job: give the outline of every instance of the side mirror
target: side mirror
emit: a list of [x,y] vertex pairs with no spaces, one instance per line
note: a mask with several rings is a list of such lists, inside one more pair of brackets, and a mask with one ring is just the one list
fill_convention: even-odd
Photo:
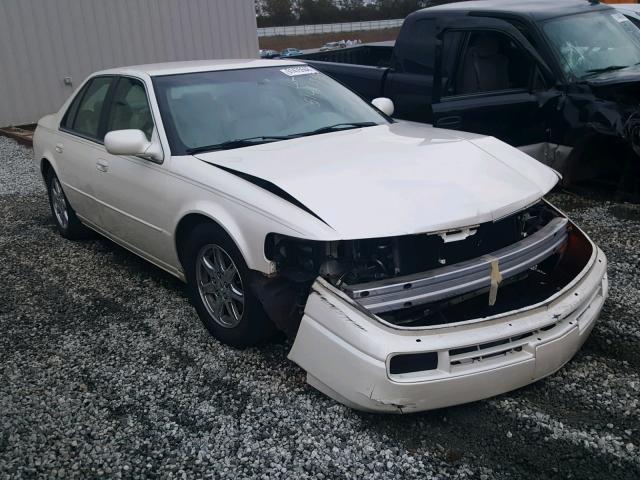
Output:
[[371,104],[388,116],[392,116],[395,108],[392,100],[388,98],[384,97],[380,97],[372,100]]
[[115,155],[126,155],[142,157],[157,162],[161,162],[163,158],[162,151],[159,146],[148,140],[146,136],[141,130],[133,129],[128,129],[124,130],[116,130],[107,133],[104,139],[104,144],[108,153]]

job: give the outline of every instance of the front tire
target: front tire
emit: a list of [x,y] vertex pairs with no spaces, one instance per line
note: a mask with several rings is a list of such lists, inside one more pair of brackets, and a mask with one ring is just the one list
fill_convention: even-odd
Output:
[[242,348],[262,344],[272,339],[276,332],[275,327],[265,313],[259,301],[250,288],[250,272],[239,250],[229,236],[215,224],[205,223],[196,226],[186,241],[184,259],[190,298],[200,318],[207,329],[212,335],[224,343],[238,348]]
[[59,233],[65,238],[72,240],[77,240],[86,238],[89,234],[89,230],[80,222],[65,195],[60,182],[55,173],[52,170],[47,176],[46,183],[50,206],[53,218]]

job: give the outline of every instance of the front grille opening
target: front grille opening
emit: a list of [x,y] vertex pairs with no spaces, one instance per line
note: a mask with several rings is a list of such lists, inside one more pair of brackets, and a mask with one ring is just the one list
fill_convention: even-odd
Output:
[[491,347],[502,345],[510,342],[510,339],[502,339],[504,340],[499,340],[479,345],[480,350],[484,349],[493,348]]
[[[514,345],[515,343],[544,331],[548,331],[557,326],[557,323],[552,323],[539,329],[521,334],[515,336],[481,344],[457,348],[449,350],[450,359],[450,365],[455,366],[468,364],[496,357],[509,355],[509,354],[521,352],[523,348],[522,344],[518,344]],[[456,359],[456,356],[462,355],[477,351],[477,355],[470,356],[466,354],[466,358]],[[504,344],[504,348],[492,352],[489,350]]]
[[425,352],[427,353],[407,354],[403,354],[392,357],[390,361],[390,374],[398,374],[411,373],[432,370],[436,369],[438,365],[438,357],[437,352]]
[[471,352],[479,350],[478,349],[478,345],[473,345],[475,346],[464,347],[450,350],[450,355],[457,355]]
[[[500,284],[495,305],[488,305],[488,289],[483,289],[461,296],[429,304],[415,306],[410,308],[379,314],[382,318],[391,323],[405,327],[444,325],[492,316],[518,310],[544,301],[564,288],[570,283],[587,263],[591,251],[586,239],[577,230],[571,230],[569,237],[568,248],[563,252],[558,252],[524,273],[506,280]],[[585,251],[582,255],[579,247],[584,247]]]

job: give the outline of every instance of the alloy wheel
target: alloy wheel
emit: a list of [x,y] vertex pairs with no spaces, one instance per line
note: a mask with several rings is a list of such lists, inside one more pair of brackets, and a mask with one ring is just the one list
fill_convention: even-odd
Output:
[[217,324],[225,328],[235,328],[242,319],[245,307],[243,283],[238,269],[229,254],[221,246],[209,244],[201,248],[196,259],[196,279],[198,291],[207,311]]
[[66,229],[69,224],[69,215],[66,200],[61,186],[58,179],[54,177],[51,183],[51,197],[54,213],[58,222],[62,229]]

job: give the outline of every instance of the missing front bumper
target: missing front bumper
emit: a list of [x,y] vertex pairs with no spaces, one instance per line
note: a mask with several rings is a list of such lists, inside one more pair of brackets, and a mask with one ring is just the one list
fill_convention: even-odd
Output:
[[[347,406],[366,411],[382,411],[400,413],[433,409],[482,399],[521,387],[556,371],[574,355],[587,338],[607,296],[606,258],[603,252],[595,247],[588,265],[572,284],[548,302],[500,316],[479,321],[420,329],[400,329],[382,321],[348,296],[321,279],[314,284],[298,333],[289,357],[307,371],[307,380],[314,387]],[[391,374],[390,360],[399,354],[437,352],[437,369]]]
[[557,217],[532,235],[512,245],[479,258],[418,274],[355,285],[345,285],[341,288],[352,298],[369,311],[376,314],[427,304],[440,300],[459,296],[486,288],[490,288],[492,279],[492,266],[494,262],[499,265],[502,280],[508,280],[536,266],[566,246],[568,238],[568,219]]

